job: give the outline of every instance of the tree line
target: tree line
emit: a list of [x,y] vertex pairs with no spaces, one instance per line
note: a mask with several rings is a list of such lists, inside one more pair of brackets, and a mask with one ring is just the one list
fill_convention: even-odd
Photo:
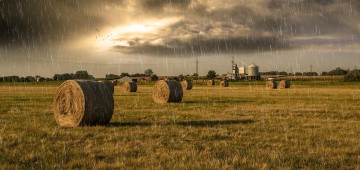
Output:
[[0,82],[40,82],[49,81],[53,81],[53,79],[51,78],[47,78],[39,76],[34,76],[36,77],[30,76],[23,77],[17,76],[13,75],[15,76],[8,76],[0,77]]
[[[261,75],[288,75],[293,76],[291,75],[300,76],[318,76],[319,74],[316,72],[300,72],[290,73],[283,71],[270,71],[268,72],[261,72]],[[346,75],[350,72],[349,70],[345,70],[339,67],[335,68],[335,69],[328,72],[324,71],[320,74],[322,76],[342,76]]]
[[126,72],[122,72],[120,75],[112,74],[106,74],[105,77],[106,80],[110,80],[119,79],[127,76],[128,77],[151,77],[149,78],[153,81],[155,81],[159,79],[157,75],[155,74],[154,73],[152,69],[147,69],[143,72],[145,73],[140,73],[130,74]]
[[[8,76],[0,77],[0,82],[33,82],[56,81],[61,81],[77,79],[95,80],[94,76],[90,74],[85,70],[81,70],[74,73],[55,74],[52,78],[47,78],[39,76],[27,76],[23,77],[17,76]],[[344,76],[345,81],[360,81],[360,70],[356,69],[351,71],[349,70],[345,70],[339,67],[338,67],[328,72],[323,71],[320,75],[323,76]],[[144,73],[140,73],[130,74],[126,72],[122,72],[120,75],[112,74],[106,74],[105,77],[106,80],[110,80],[119,79],[126,76],[131,77],[150,77],[153,82],[159,79],[157,75],[153,71],[152,69],[145,69]],[[310,76],[318,76],[318,72],[302,72],[288,73],[284,71],[271,71],[267,72],[261,72],[261,75],[281,75]],[[196,79],[203,79],[194,73],[193,75],[185,75],[181,74],[178,76],[173,76],[169,78],[173,80]],[[219,75],[213,70],[209,70],[208,74],[203,78],[212,79]]]

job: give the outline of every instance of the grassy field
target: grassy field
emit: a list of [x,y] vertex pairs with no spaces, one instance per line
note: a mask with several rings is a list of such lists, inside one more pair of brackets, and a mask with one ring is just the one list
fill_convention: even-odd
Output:
[[264,82],[251,82],[231,83],[229,88],[207,87],[201,84],[194,86],[193,90],[184,92],[183,102],[160,105],[153,102],[151,96],[152,84],[139,85],[137,94],[122,94],[120,85],[115,87],[115,110],[111,123],[107,126],[68,128],[61,128],[56,124],[52,110],[52,100],[59,83],[32,83],[0,84],[0,169],[27,168],[39,169],[58,168],[119,168],[164,169],[219,169],[227,168],[256,169],[287,168],[296,169],[300,168],[329,169],[360,169],[360,83],[345,83],[338,79],[321,80],[292,81],[291,89],[266,90]]

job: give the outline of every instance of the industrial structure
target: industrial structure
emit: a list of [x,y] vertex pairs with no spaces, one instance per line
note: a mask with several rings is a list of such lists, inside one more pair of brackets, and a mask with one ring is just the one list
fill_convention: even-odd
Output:
[[238,66],[234,61],[234,57],[232,57],[232,70],[229,74],[228,72],[227,76],[226,76],[228,80],[236,81],[243,80],[259,80],[261,77],[259,70],[259,66],[258,66],[253,63],[249,65],[243,62],[242,63],[247,65],[247,68],[243,66],[242,67],[238,67]]
[[233,59],[232,64],[232,71],[230,75],[230,77],[227,77],[231,80],[239,80],[240,78],[239,73],[239,69],[237,65],[234,61]]
[[259,67],[253,63],[252,64],[248,66],[248,72],[246,76],[246,79],[249,80],[259,80],[260,78],[260,76]]

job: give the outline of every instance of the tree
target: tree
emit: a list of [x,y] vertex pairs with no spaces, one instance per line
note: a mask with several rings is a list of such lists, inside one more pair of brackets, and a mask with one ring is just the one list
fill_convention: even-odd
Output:
[[146,69],[144,72],[144,73],[146,76],[150,76],[153,75],[153,70],[151,69]]
[[300,72],[296,72],[295,75],[296,76],[302,76],[304,74]]
[[66,74],[62,74],[61,78],[63,78],[59,80],[69,80],[74,79],[74,74],[64,73]]
[[318,73],[316,72],[303,72],[303,76],[318,76]]
[[87,73],[89,72],[82,70],[81,71],[77,71],[75,74],[75,79],[93,79],[95,78],[91,75]]
[[4,77],[4,82],[20,82],[21,80],[22,79],[18,76],[6,76],[8,77]]
[[151,75],[151,80],[153,81],[157,81],[159,79],[157,75],[156,74],[152,74],[154,75]]
[[321,76],[327,76],[328,74],[328,72],[324,71],[321,73]]
[[136,77],[145,77],[147,75],[139,73],[136,73],[129,76]]
[[111,74],[106,74],[105,78],[108,80],[118,79],[121,77],[119,75]]
[[181,81],[185,79],[186,77],[182,74],[181,73],[178,77],[178,80]]
[[339,67],[337,67],[337,68],[328,72],[328,75],[345,75],[349,72],[346,70],[342,69]]
[[344,80],[347,81],[360,81],[360,70],[354,70],[350,71],[345,77],[344,75]]
[[120,75],[120,77],[126,77],[124,76],[130,77],[130,74],[125,72],[122,72]]
[[48,80],[44,77],[42,77],[38,75],[36,76],[35,77],[36,82],[44,82]]
[[24,78],[24,82],[34,82],[37,80],[33,77],[31,76],[27,76]]
[[205,76],[209,79],[212,79],[216,77],[216,72],[213,70],[209,70],[207,76]]
[[59,81],[61,79],[61,75],[59,74],[55,74],[53,77],[54,82],[55,81]]

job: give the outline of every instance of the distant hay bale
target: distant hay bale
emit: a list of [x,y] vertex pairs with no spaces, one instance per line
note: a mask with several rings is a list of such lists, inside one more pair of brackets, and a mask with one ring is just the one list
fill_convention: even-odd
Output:
[[112,82],[114,85],[115,86],[118,84],[118,80],[112,80]]
[[207,86],[214,86],[215,85],[215,81],[213,80],[208,80],[207,82]]
[[182,82],[181,80],[181,85],[183,89],[184,90],[191,90],[193,86],[192,81],[190,80],[183,80]]
[[220,87],[229,87],[229,81],[225,80],[224,80],[220,82]]
[[276,89],[277,87],[277,83],[274,81],[271,80],[266,82],[266,87],[269,89]]
[[53,105],[54,116],[57,123],[61,126],[69,127],[73,127],[89,125],[103,125],[108,123],[111,119],[113,114],[114,108],[114,100],[113,95],[109,88],[102,82],[84,81],[80,81],[68,80],[61,84],[58,89],[56,93],[54,98]]
[[282,89],[286,88],[290,88],[290,81],[288,80],[282,80],[281,82],[280,80],[279,87],[279,88],[283,88]]
[[181,85],[178,81],[170,80],[164,81],[166,80],[161,80],[157,82],[156,82],[153,89],[152,93],[152,97],[155,102],[158,103],[163,104],[161,103],[176,102],[181,102],[183,95],[183,89]]
[[113,82],[109,81],[105,81],[102,83],[104,83],[106,87],[110,90],[111,94],[115,93],[114,92],[114,86]]
[[124,82],[123,85],[123,91],[128,93],[133,92],[137,92],[137,83],[135,82]]

